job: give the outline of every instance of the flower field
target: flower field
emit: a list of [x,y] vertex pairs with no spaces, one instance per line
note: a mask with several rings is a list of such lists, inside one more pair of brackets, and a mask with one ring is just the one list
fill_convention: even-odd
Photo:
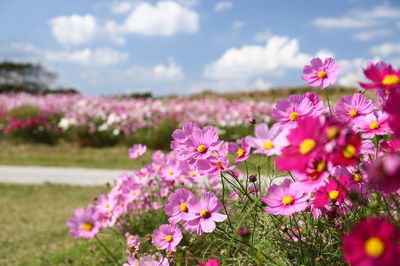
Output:
[[192,121],[202,125],[214,125],[221,129],[241,126],[247,124],[248,119],[256,115],[260,121],[269,121],[271,106],[265,102],[245,101],[229,101],[222,99],[191,100],[175,99],[165,100],[149,99],[135,99],[112,97],[95,97],[75,95],[53,95],[37,96],[26,94],[5,94],[0,96],[0,130],[3,136],[26,141],[53,144],[57,143],[60,139],[77,142],[83,146],[109,146],[121,142],[140,142],[149,145],[153,148],[168,148],[169,144],[165,140],[170,138],[170,133],[184,121]]
[[[362,92],[342,97],[335,105],[329,101],[329,86],[335,83],[340,70],[333,58],[314,58],[303,70],[303,79],[310,85],[325,91],[325,103],[314,93],[293,95],[270,106],[263,103],[230,103],[220,100],[212,102],[199,101],[167,105],[159,101],[134,101],[141,107],[130,110],[132,102],[98,99],[90,101],[80,96],[53,99],[52,105],[39,101],[35,106],[47,113],[57,113],[61,117],[56,125],[60,131],[68,130],[70,126],[87,127],[89,134],[104,130],[128,136],[140,128],[153,126],[168,115],[180,122],[178,128],[172,132],[169,152],[153,151],[151,162],[134,172],[121,174],[107,193],[99,195],[85,208],[76,209],[66,223],[72,237],[96,240],[110,261],[123,266],[146,265],[345,265],[397,265],[400,254],[399,205],[400,177],[400,71],[382,62],[369,62],[363,71],[368,82],[361,82]],[[222,140],[220,126],[246,125],[252,130],[248,135],[238,134],[237,142]],[[125,259],[112,252],[106,237],[108,233],[116,234],[125,244]],[[3,107],[5,113],[33,101],[29,96],[17,96]],[[136,143],[129,151],[129,157],[135,161],[148,152],[146,145]],[[376,100],[367,99],[364,94],[369,90],[376,94]],[[8,124],[2,132],[11,131]],[[97,110],[103,110],[103,117]]]

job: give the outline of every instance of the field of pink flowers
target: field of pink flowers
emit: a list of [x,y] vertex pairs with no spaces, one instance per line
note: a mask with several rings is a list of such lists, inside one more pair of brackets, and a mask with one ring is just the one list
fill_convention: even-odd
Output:
[[[360,93],[345,96],[332,107],[329,102],[329,86],[336,81],[340,68],[331,57],[324,60],[315,57],[303,70],[303,80],[325,91],[327,106],[313,93],[292,96],[278,101],[271,109],[272,125],[253,121],[254,133],[235,142],[221,141],[216,127],[202,125],[219,122],[194,119],[173,132],[170,152],[155,151],[152,155],[152,162],[133,173],[121,174],[107,194],[99,195],[88,207],[76,209],[66,224],[73,238],[95,238],[105,251],[111,251],[103,235],[110,230],[126,241],[125,266],[144,265],[324,265],[399,265],[400,249],[399,241],[400,142],[400,71],[382,62],[369,62],[363,71],[368,82],[360,83],[361,88],[376,92],[377,100],[373,102]],[[138,144],[129,149],[129,157],[137,159],[146,152],[146,146]],[[220,101],[221,106],[205,106],[195,109],[199,117],[207,109],[231,111]],[[115,253],[108,252],[117,265],[124,263]],[[153,216],[153,222],[139,226],[140,221]],[[247,160],[252,153],[258,158],[257,163]],[[264,116],[248,105],[251,114]],[[244,163],[246,171],[240,172],[235,168]],[[70,116],[79,124],[80,116]],[[232,119],[240,124],[248,121]],[[235,117],[235,114],[219,114]],[[144,103],[143,108],[152,109]]]
[[221,129],[246,125],[249,118],[256,114],[259,121],[269,121],[271,108],[269,104],[264,102],[246,101],[236,101],[232,102],[222,99],[191,100],[187,99],[135,99],[112,97],[100,97],[73,95],[53,95],[37,96],[26,94],[5,94],[0,96],[0,130],[3,136],[35,142],[41,142],[55,144],[61,139],[78,142],[83,146],[102,146],[113,145],[124,140],[130,142],[141,142],[150,145],[155,142],[153,138],[145,138],[150,133],[156,131],[165,146],[159,145],[152,146],[152,148],[164,148],[169,146],[165,140],[170,138],[171,132],[181,125],[183,121],[191,121],[201,125],[214,125]]

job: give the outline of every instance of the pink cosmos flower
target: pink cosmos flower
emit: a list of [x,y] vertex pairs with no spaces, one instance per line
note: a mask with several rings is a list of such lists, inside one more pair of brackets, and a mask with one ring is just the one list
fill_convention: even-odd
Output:
[[387,193],[392,193],[397,191],[400,187],[400,153],[392,153],[394,154],[389,154],[373,162],[371,166],[368,169],[368,185],[377,191],[383,191]]
[[392,93],[391,93],[384,107],[384,111],[388,113],[390,115],[389,120],[389,124],[395,135],[395,136],[400,137],[400,104],[398,104],[400,101],[400,90],[398,90]]
[[135,144],[128,150],[129,158],[137,160],[135,159],[137,159],[143,155],[146,152],[147,148],[145,145],[139,144]]
[[268,213],[276,215],[288,215],[305,210],[308,206],[307,200],[311,197],[309,193],[305,193],[301,186],[299,186],[299,183],[294,183],[289,179],[285,179],[281,186],[274,184],[268,188],[269,195],[261,197],[263,201],[269,205],[263,209]]
[[314,195],[315,199],[313,201],[313,205],[317,208],[325,208],[329,203],[336,204],[341,204],[345,199],[346,195],[346,191],[344,191],[348,189],[348,180],[346,177],[342,177],[338,179],[340,180],[336,180],[332,178],[325,186],[321,187],[316,191]]
[[217,259],[212,259],[208,261],[205,263],[200,263],[199,266],[219,266],[219,263]]
[[235,165],[237,165],[248,159],[250,155],[250,151],[251,147],[247,144],[245,138],[243,138],[239,141],[241,141],[241,147],[239,147],[236,143],[232,142],[230,142],[228,147],[229,151],[235,154],[235,156],[236,154]]
[[71,236],[75,238],[83,238],[88,239],[92,238],[99,232],[100,226],[99,220],[100,216],[95,207],[91,205],[89,205],[86,210],[79,208],[74,211],[74,217],[67,220],[67,226],[70,230],[69,231]]
[[168,266],[170,265],[168,259],[160,255],[159,255],[158,259],[156,255],[146,255],[142,257],[141,257],[138,259],[130,257],[128,257],[128,263],[123,264],[123,266]]
[[338,77],[340,69],[340,65],[336,64],[333,58],[329,57],[330,58],[326,58],[324,62],[319,58],[314,58],[310,61],[310,65],[306,65],[303,69],[304,76],[301,78],[305,81],[307,81],[309,86],[317,87],[319,86],[322,90],[330,85],[335,83]]
[[182,127],[182,129],[176,129],[172,134],[173,140],[171,143],[171,149],[175,149],[178,148],[185,143],[185,142],[188,138],[188,136],[192,135],[194,131],[200,129],[198,125],[195,123],[189,122],[185,122]]
[[359,120],[357,122],[354,127],[355,127],[357,132],[362,132],[362,137],[365,138],[372,138],[376,135],[382,135],[391,134],[392,132],[388,122],[389,115],[387,113],[383,113],[379,111],[375,112],[367,115]]
[[153,234],[152,244],[161,250],[165,249],[167,251],[171,251],[175,252],[176,251],[176,247],[180,242],[183,237],[183,236],[180,229],[179,228],[176,224],[164,224],[159,227],[159,229],[154,231]]
[[360,86],[365,89],[381,89],[386,91],[389,93],[391,89],[398,88],[400,87],[400,69],[394,70],[391,65],[389,65],[381,61],[377,62],[378,63],[369,62],[366,69],[364,69],[364,74],[372,83],[367,83],[359,82]]
[[317,156],[321,156],[321,150],[322,148],[320,144],[321,130],[321,126],[319,118],[311,118],[307,119],[303,119],[299,120],[298,127],[291,129],[287,138],[290,142],[290,146],[283,148],[282,152],[282,156],[276,159],[276,162],[278,169],[283,171],[286,170],[290,171],[292,170],[296,170],[301,172],[305,170],[311,159]]
[[313,104],[310,99],[303,95],[292,95],[287,99],[283,99],[278,101],[272,111],[272,118],[277,121],[289,128],[297,127],[297,121],[301,118],[306,117],[315,116],[314,111],[313,113],[314,108]]
[[209,233],[214,231],[216,227],[216,222],[220,222],[224,221],[228,216],[223,214],[217,213],[223,209],[223,205],[218,199],[212,192],[207,192],[203,194],[201,199],[198,203],[192,204],[192,202],[189,203],[189,208],[191,212],[187,214],[186,218],[189,230],[196,231],[197,235],[202,235],[204,232]]
[[227,158],[220,156],[212,156],[205,160],[199,160],[198,163],[198,170],[203,174],[207,174],[214,175],[218,174],[222,171],[226,172],[232,170],[235,166],[229,167],[229,162]]
[[209,126],[207,126],[202,129],[194,127],[189,135],[186,136],[186,140],[183,142],[178,141],[173,145],[176,152],[177,158],[182,161],[188,160],[193,162],[202,159],[206,159],[211,156],[218,151],[223,142],[217,139],[219,138],[216,128]]
[[398,137],[388,141],[383,141],[381,144],[382,149],[386,152],[389,153],[399,152],[400,150],[400,138]]
[[169,195],[168,199],[168,203],[166,204],[164,209],[166,214],[171,217],[167,220],[171,223],[177,223],[184,219],[186,215],[189,211],[189,203],[192,199],[192,204],[194,204],[198,203],[198,201],[194,196],[192,192],[188,190],[183,188],[179,188],[173,193]]
[[342,246],[345,260],[350,264],[355,266],[378,265],[398,265],[398,261],[400,252],[400,247],[399,243],[400,231],[391,223],[386,219],[382,217],[369,217],[369,218],[361,220],[358,224],[353,227],[348,235],[343,236],[342,241]]
[[363,94],[357,93],[353,95],[347,95],[343,97],[336,103],[335,108],[335,114],[338,120],[345,122],[353,122],[357,119],[368,114],[373,113],[374,107],[371,100],[368,100]]
[[307,166],[306,170],[304,172],[294,171],[292,173],[295,178],[299,181],[299,185],[301,185],[304,191],[312,192],[316,189],[325,184],[325,180],[329,177],[330,174],[328,170],[328,165],[330,165],[327,158],[321,157],[319,158],[315,158],[311,160]]
[[307,92],[303,94],[306,97],[312,102],[313,106],[313,112],[315,115],[319,115],[325,112],[326,111],[326,107],[325,107],[323,102],[318,96],[315,92]]
[[246,141],[251,147],[255,148],[254,153],[259,154],[264,154],[268,156],[279,155],[281,154],[281,149],[289,144],[286,138],[289,132],[286,128],[282,127],[279,123],[275,123],[269,130],[268,127],[264,122],[255,126],[255,138],[251,136],[246,136]]

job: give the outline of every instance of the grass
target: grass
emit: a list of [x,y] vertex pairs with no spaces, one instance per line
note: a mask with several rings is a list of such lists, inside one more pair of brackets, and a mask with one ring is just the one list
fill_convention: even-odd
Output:
[[[22,185],[0,184],[0,225],[2,229],[0,233],[0,265],[101,265],[110,264],[106,260],[107,256],[99,255],[102,251],[93,241],[76,240],[71,238],[65,225],[67,218],[71,216],[74,209],[88,204],[92,196],[107,192],[110,188],[104,187],[80,187],[60,185]],[[107,241],[112,243],[117,240],[111,237]]]
[[63,144],[52,146],[36,144],[23,144],[17,145],[2,141],[4,142],[0,142],[0,165],[48,166],[71,167],[103,168],[108,169],[140,169],[143,165],[143,161],[150,161],[151,152],[147,152],[140,160],[136,161],[128,158],[128,150],[126,146],[119,146],[103,148],[91,148],[87,147],[83,148],[77,145]]

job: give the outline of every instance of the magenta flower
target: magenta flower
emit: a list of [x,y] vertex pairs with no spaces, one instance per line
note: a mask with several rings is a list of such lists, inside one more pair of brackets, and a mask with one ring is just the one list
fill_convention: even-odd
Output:
[[373,163],[368,169],[368,186],[369,186],[377,191],[382,191],[386,193],[392,193],[397,191],[400,187],[400,153],[392,153],[394,154],[389,154],[373,162]]
[[323,89],[335,83],[338,77],[340,69],[340,65],[336,64],[333,58],[329,57],[330,58],[326,58],[324,62],[319,58],[314,58],[310,61],[310,65],[304,66],[303,71],[304,76],[301,78],[305,81],[307,81],[309,86],[318,87],[318,86]]
[[286,138],[289,131],[283,127],[279,123],[275,123],[269,130],[265,123],[255,125],[255,138],[251,136],[246,136],[246,143],[255,149],[254,153],[259,154],[264,154],[268,156],[279,155],[281,154],[281,149],[289,144]]
[[192,199],[192,203],[196,204],[199,201],[195,198],[192,192],[188,190],[183,188],[178,188],[174,193],[170,194],[168,198],[168,202],[165,206],[164,210],[166,214],[171,217],[167,220],[171,223],[177,223],[184,219],[186,215],[189,211],[189,203]]
[[335,108],[335,114],[338,120],[345,122],[355,122],[353,121],[374,111],[374,107],[371,100],[368,100],[363,94],[357,93],[353,95],[347,95],[343,97],[336,103]]
[[216,227],[216,222],[220,222],[224,221],[228,216],[223,214],[217,213],[223,209],[223,205],[218,199],[212,192],[205,192],[198,203],[194,204],[190,201],[189,208],[191,211],[186,217],[189,230],[196,231],[198,235],[202,235],[204,232],[209,233],[214,231]]
[[343,236],[342,241],[342,247],[345,260],[350,264],[355,266],[378,265],[398,265],[398,261],[400,252],[399,237],[400,239],[400,231],[391,223],[386,219],[382,217],[370,217],[360,221],[358,224],[353,227],[348,235]]
[[159,227],[159,229],[154,231],[153,234],[152,244],[161,250],[171,251],[175,252],[176,251],[176,247],[180,242],[183,237],[183,236],[180,229],[179,228],[176,224],[164,224]]
[[383,113],[378,111],[373,113],[369,114],[357,121],[356,125],[354,126],[356,132],[362,132],[362,137],[365,138],[372,138],[376,135],[384,135],[393,133],[390,127],[388,122],[389,116],[387,113]]
[[297,128],[291,129],[287,138],[290,142],[290,146],[283,148],[282,152],[282,156],[276,159],[276,162],[278,169],[283,171],[286,170],[290,171],[292,170],[296,170],[301,172],[305,170],[311,159],[315,158],[317,155],[321,157],[321,149],[323,148],[320,144],[321,130],[321,126],[319,118],[311,118],[309,119],[302,119],[300,120]]
[[241,147],[237,146],[239,145],[233,142],[230,142],[228,148],[230,152],[234,153],[236,158],[235,161],[235,165],[236,165],[241,163],[249,158],[250,154],[251,147],[247,144],[245,138],[243,138],[239,141],[241,141]]
[[199,266],[219,266],[219,263],[217,259],[212,259],[208,261],[205,263],[200,263]]
[[139,144],[135,144],[128,150],[129,158],[133,159],[137,159],[143,155],[146,152],[147,148],[145,145]]
[[74,211],[74,217],[67,220],[67,226],[69,229],[70,235],[75,238],[83,238],[88,239],[92,238],[99,232],[100,226],[100,221],[99,223],[100,216],[95,207],[91,205],[89,205],[86,210],[79,208]]
[[312,192],[317,189],[321,186],[325,184],[325,180],[329,177],[328,165],[329,163],[326,158],[316,158],[311,160],[307,166],[306,170],[304,172],[294,171],[292,173],[294,177],[298,180],[300,185],[302,186],[304,191]]
[[380,89],[384,90],[387,94],[390,93],[390,90],[400,87],[400,69],[394,70],[391,65],[389,65],[381,61],[377,62],[378,63],[369,62],[366,69],[364,69],[364,76],[372,82],[368,83],[359,82],[360,86],[365,89]]
[[301,118],[305,117],[316,116],[314,113],[314,106],[312,102],[311,102],[309,98],[303,95],[292,95],[287,99],[283,99],[278,101],[272,111],[272,118],[277,121],[289,128],[295,127],[297,125],[297,121]]
[[329,203],[336,204],[340,204],[344,202],[346,195],[346,193],[345,188],[347,191],[348,187],[348,180],[346,177],[342,177],[338,180],[336,180],[332,178],[325,186],[321,187],[316,191],[314,195],[315,199],[313,201],[313,205],[317,208],[326,208]]
[[309,193],[305,193],[301,186],[297,183],[293,183],[290,179],[285,179],[280,187],[275,184],[269,187],[268,190],[269,194],[267,196],[263,196],[262,199],[268,206],[263,209],[268,213],[276,215],[288,215],[305,210],[308,206],[307,200],[309,199],[310,195]]

